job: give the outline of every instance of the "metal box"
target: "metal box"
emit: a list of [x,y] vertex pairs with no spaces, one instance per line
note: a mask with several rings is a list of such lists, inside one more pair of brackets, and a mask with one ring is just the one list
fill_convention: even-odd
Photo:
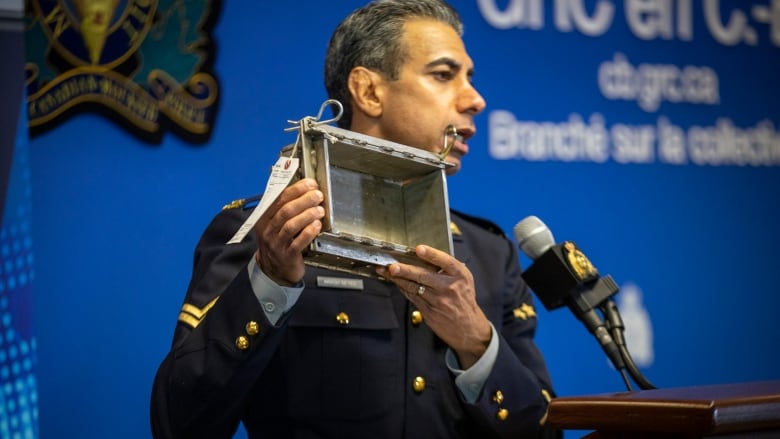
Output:
[[316,179],[324,196],[325,216],[321,233],[314,239],[305,255],[305,264],[376,278],[375,265],[384,266],[396,262],[421,266],[429,266],[414,254],[414,247],[422,243],[453,255],[445,168],[451,165],[433,153],[327,125],[307,122],[301,124],[298,141],[282,150],[283,155],[295,154],[301,160],[300,176]]

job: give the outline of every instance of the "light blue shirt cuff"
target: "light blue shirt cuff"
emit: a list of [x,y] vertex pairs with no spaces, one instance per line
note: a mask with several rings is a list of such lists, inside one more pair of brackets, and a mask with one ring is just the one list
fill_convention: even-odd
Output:
[[262,307],[270,323],[275,325],[285,312],[290,310],[297,301],[304,288],[302,280],[298,285],[291,287],[280,286],[268,277],[257,264],[255,258],[252,257],[247,267],[252,288],[255,295]]
[[495,329],[491,323],[491,339],[485,352],[479,360],[467,370],[461,370],[455,353],[449,348],[445,355],[445,361],[448,368],[455,376],[455,383],[458,388],[467,402],[473,404],[477,399],[495,363],[497,357],[499,344],[498,336]]

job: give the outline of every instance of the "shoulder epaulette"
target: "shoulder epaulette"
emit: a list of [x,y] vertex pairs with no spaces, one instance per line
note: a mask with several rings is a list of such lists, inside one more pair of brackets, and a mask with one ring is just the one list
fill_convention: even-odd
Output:
[[490,232],[500,236],[505,236],[504,232],[498,224],[487,219],[471,215],[465,214],[459,211],[452,209],[453,212],[462,217],[468,221]]
[[224,205],[222,208],[223,212],[225,210],[241,208],[244,209],[250,207],[262,198],[262,195],[257,195],[247,198],[243,198],[234,200],[229,203]]

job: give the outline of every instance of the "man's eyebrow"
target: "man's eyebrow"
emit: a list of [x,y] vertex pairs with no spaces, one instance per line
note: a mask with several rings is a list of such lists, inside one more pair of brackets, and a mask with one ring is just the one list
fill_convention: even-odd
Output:
[[453,69],[458,70],[462,69],[462,64],[449,57],[441,57],[426,64],[426,67],[430,68],[435,67],[442,65],[446,65]]

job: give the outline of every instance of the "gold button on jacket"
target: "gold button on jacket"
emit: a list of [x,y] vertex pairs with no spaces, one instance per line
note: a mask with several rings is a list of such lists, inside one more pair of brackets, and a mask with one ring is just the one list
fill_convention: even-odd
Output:
[[337,322],[342,325],[346,325],[349,324],[349,315],[344,312],[340,312],[336,317]]
[[248,349],[249,345],[249,340],[245,335],[244,337],[243,335],[236,338],[235,343],[236,347],[240,350],[244,350]]
[[247,323],[245,328],[248,335],[252,336],[258,334],[260,329],[258,323],[254,321],[251,321]]
[[413,381],[412,387],[415,392],[420,393],[425,389],[426,385],[425,379],[422,377],[417,376]]
[[423,317],[422,313],[418,310],[416,310],[411,313],[411,323],[415,326],[417,326],[423,322]]

